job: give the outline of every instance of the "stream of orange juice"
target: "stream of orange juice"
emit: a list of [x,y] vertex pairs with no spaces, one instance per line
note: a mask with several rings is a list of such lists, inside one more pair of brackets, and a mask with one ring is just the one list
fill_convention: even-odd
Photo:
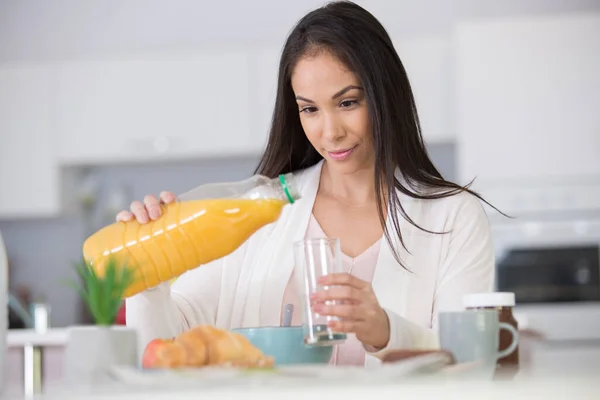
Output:
[[125,292],[126,298],[164,282],[171,281],[186,271],[230,254],[246,241],[249,237],[262,227],[277,220],[287,202],[276,199],[209,199],[171,203],[163,207],[163,214],[160,219],[144,224],[133,221],[115,223],[101,229],[86,240],[83,247],[83,254],[86,261],[91,264],[97,274],[103,275],[105,264],[109,257],[114,257],[119,265],[126,264],[136,270],[137,280]]

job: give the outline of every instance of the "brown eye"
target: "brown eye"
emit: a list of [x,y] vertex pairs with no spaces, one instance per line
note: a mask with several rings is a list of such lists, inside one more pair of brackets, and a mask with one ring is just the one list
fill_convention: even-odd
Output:
[[317,111],[316,107],[305,107],[301,109],[300,112],[311,113],[313,113]]
[[356,103],[357,105],[357,101],[353,100],[345,100],[341,102],[340,105],[343,108],[347,108],[355,105]]

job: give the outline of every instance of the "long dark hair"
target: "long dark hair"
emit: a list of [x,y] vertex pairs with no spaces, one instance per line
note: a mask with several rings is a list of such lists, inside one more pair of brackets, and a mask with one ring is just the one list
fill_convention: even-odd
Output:
[[[316,164],[323,158],[309,142],[303,130],[291,82],[293,69],[300,58],[314,51],[328,50],[358,76],[365,93],[372,130],[375,155],[375,184],[378,212],[388,242],[393,250],[396,260],[402,265],[390,233],[386,226],[385,199],[387,193],[392,221],[402,246],[406,248],[400,232],[398,213],[414,226],[431,233],[435,233],[418,226],[406,213],[394,188],[411,197],[421,199],[438,199],[466,191],[485,201],[481,196],[464,186],[445,180],[429,158],[421,133],[421,129],[413,95],[407,74],[386,30],[373,15],[361,7],[351,2],[342,1],[330,3],[309,13],[299,21],[290,34],[285,44],[279,66],[276,102],[267,146],[255,172],[271,177],[284,173],[300,170]],[[409,188],[404,186],[394,174],[398,168]]]

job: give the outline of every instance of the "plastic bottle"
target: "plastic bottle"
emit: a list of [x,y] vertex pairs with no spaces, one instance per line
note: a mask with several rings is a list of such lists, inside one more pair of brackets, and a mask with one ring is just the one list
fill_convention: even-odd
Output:
[[6,339],[8,327],[8,263],[6,251],[1,232],[0,234],[0,395],[3,393],[6,382],[5,372],[6,370],[7,348]]
[[228,255],[235,250],[260,228],[278,219],[284,206],[292,203],[299,198],[292,173],[272,179],[256,175],[244,181],[203,185],[184,195],[181,201],[162,206],[163,214],[159,219],[142,225],[135,220],[115,223],[101,229],[86,240],[83,247],[84,258],[98,274],[102,275],[105,262],[111,257],[115,257],[118,264],[125,263],[137,270],[137,281],[125,291],[126,298],[164,282],[170,281],[186,271]]

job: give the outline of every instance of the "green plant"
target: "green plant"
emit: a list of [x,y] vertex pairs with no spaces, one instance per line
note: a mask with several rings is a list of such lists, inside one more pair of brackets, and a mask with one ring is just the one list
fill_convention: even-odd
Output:
[[104,264],[103,273],[99,274],[89,263],[83,260],[74,264],[74,267],[78,275],[80,281],[79,285],[71,281],[71,286],[75,288],[84,301],[90,312],[96,324],[102,326],[109,326],[114,324],[115,320],[123,299],[125,290],[135,281],[135,271],[125,263],[119,264],[115,257],[110,257]]

